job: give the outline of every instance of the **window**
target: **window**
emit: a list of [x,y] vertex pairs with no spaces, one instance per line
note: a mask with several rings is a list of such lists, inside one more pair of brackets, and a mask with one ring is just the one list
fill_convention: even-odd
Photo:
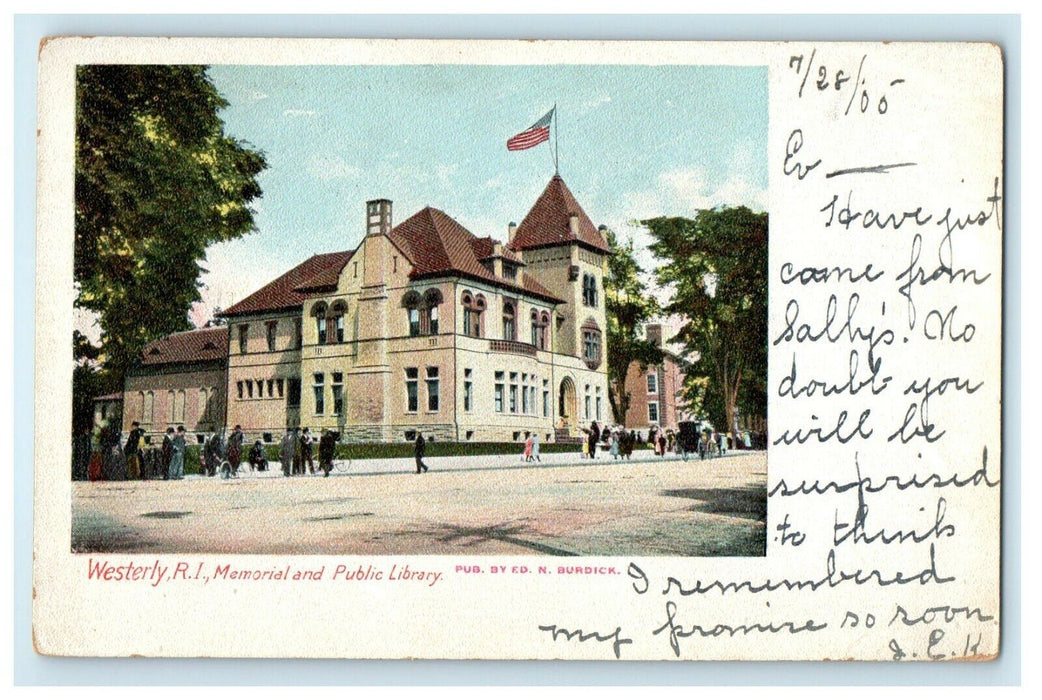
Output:
[[504,302],[503,307],[503,340],[516,340],[516,317],[515,308],[512,302]]
[[595,390],[596,394],[595,401],[595,413],[597,422],[602,420],[602,390],[599,385]]
[[501,371],[497,371],[495,374],[495,387],[494,404],[495,412],[500,413],[504,413],[504,385],[505,373]]
[[527,373],[522,374],[522,414],[529,414],[529,396],[528,377]]
[[583,301],[584,305],[596,308],[598,305],[598,293],[597,280],[596,276],[587,273],[583,275]]
[[418,412],[418,368],[405,368],[406,380],[407,404],[407,412]]
[[512,371],[510,374],[509,399],[509,407],[510,413],[517,413],[517,400],[518,388],[517,383],[518,377],[518,373]]
[[591,387],[587,384],[585,387],[584,404],[584,408],[585,420],[590,421],[592,416],[591,409],[591,395],[590,391]]
[[323,415],[325,407],[324,398],[324,373],[316,373],[313,375],[314,383],[313,387],[314,395],[314,413],[317,415]]
[[424,327],[420,330],[425,334],[435,335],[439,333],[439,327],[440,305],[443,301],[443,297],[438,289],[430,289],[424,294],[423,303],[424,310],[423,323]]
[[547,349],[547,340],[549,324],[549,314],[545,311],[541,314],[534,309],[531,314],[531,344],[542,350]]
[[267,379],[267,393],[270,398],[274,397],[274,379]]
[[581,327],[583,340],[582,353],[582,357],[586,364],[591,369],[595,369],[601,365],[601,333],[599,327],[592,319],[588,319]]
[[463,317],[463,331],[465,335],[472,337],[483,337],[482,326],[482,315],[486,305],[484,298],[480,295],[474,296],[467,292],[462,295]]
[[279,399],[284,397],[284,379],[280,378],[276,380],[276,386]]
[[408,309],[409,333],[410,337],[415,337],[420,335],[420,322],[419,309],[416,308]]
[[252,399],[253,397],[253,380],[245,380],[245,382],[247,393],[247,398]]
[[648,403],[648,415],[650,423],[657,423],[659,420],[659,405],[657,401],[653,401]]
[[266,334],[267,348],[269,352],[274,352],[276,348],[276,341],[277,321],[268,321],[266,324]]
[[257,392],[257,398],[263,398],[264,394],[264,380],[256,380]]
[[172,389],[168,392],[169,412],[169,422],[176,422],[176,398],[175,393]]
[[531,343],[533,346],[540,347],[539,336],[539,316],[537,311],[533,310],[531,313]]
[[247,351],[247,347],[248,325],[238,325],[238,337],[239,353],[244,355]]
[[335,343],[344,343],[344,317],[346,313],[346,306],[343,301],[336,301],[330,308],[328,315],[328,323],[330,328],[329,341]]
[[175,421],[180,422],[184,422],[185,416],[187,396],[187,392],[183,389],[178,391],[175,400]]
[[426,374],[427,396],[428,403],[427,410],[434,412],[439,410],[440,400],[440,392],[439,367],[426,367]]
[[240,400],[244,398],[244,385],[243,381],[237,381],[236,386],[237,384],[237,395]]
[[287,407],[292,408],[299,408],[301,403],[301,379],[296,377],[292,377],[287,380]]
[[406,310],[408,326],[408,335],[411,337],[419,336],[421,331],[420,326],[420,306],[421,302],[419,294],[415,291],[411,291],[406,293],[403,297],[402,305]]
[[548,378],[543,380],[542,403],[542,409],[543,417],[549,417],[550,407],[550,397],[549,382]]
[[344,409],[343,390],[343,374],[340,372],[332,372],[332,379],[333,414],[338,416],[343,414]]
[[356,260],[353,264],[353,277],[356,278],[358,277],[358,263]]
[[294,318],[294,340],[293,349],[300,349],[303,343],[302,318]]
[[653,369],[647,374],[647,390],[649,394],[657,394],[658,392],[657,372]]
[[469,412],[473,410],[473,394],[472,371],[470,368],[464,370],[464,411]]

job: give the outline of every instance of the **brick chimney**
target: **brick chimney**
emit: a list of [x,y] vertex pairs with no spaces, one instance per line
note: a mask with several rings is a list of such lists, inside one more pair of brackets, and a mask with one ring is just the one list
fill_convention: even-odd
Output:
[[493,246],[493,272],[496,277],[503,277],[503,247],[500,242],[496,241]]
[[366,206],[367,224],[366,228],[367,236],[385,236],[389,234],[392,228],[392,201],[387,199],[378,199],[368,201]]
[[516,235],[517,226],[516,222],[511,221],[508,226],[508,244],[512,244]]
[[575,213],[569,213],[569,229],[572,236],[578,238],[579,234],[579,216]]

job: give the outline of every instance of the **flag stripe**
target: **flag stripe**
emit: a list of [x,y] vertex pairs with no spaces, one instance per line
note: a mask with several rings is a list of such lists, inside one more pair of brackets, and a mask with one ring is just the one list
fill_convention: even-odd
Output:
[[544,126],[524,131],[514,136],[507,141],[508,150],[522,150],[533,147],[545,141],[549,141],[549,126]]

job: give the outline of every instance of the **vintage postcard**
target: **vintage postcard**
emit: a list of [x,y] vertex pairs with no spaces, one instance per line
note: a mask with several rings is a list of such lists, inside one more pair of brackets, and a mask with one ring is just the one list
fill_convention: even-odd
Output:
[[40,47],[36,428],[69,439],[36,450],[33,633],[39,654],[81,656],[664,660],[990,660],[1000,652],[1001,320],[1003,213],[1003,57],[989,44],[700,43],[54,38]]

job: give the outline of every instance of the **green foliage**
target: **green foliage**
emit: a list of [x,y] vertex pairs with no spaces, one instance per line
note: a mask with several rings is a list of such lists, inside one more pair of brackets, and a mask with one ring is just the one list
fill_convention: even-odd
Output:
[[[75,228],[74,274],[78,292],[76,305],[96,313],[102,330],[100,354],[106,370],[122,383],[123,372],[137,360],[146,341],[188,328],[187,311],[200,298],[198,285],[206,248],[213,243],[234,239],[254,230],[254,220],[248,204],[262,195],[256,177],[266,165],[262,154],[225,135],[218,111],[226,105],[201,66],[117,65],[86,65],[77,67],[76,95]],[[99,354],[87,344],[76,342],[77,359]]]
[[689,382],[689,400],[697,399],[706,415],[721,431],[732,429],[737,408],[754,415],[764,415],[766,411],[767,333],[767,260],[768,218],[766,213],[756,213],[745,207],[700,210],[694,219],[678,218],[660,218],[644,221],[655,240],[650,249],[666,263],[657,270],[658,282],[672,288],[672,296],[666,312],[682,314],[689,319],[678,335],[690,355],[699,355],[692,374],[708,379],[700,391],[698,382]]
[[643,325],[660,311],[657,301],[647,291],[641,276],[643,271],[635,260],[632,239],[625,245],[620,245],[612,231],[607,230],[607,241],[611,249],[608,259],[608,269],[604,281],[606,315],[607,319],[607,364],[609,387],[609,398],[615,422],[623,424],[632,398],[625,388],[626,375],[631,364],[636,361],[642,369],[661,363],[663,358],[661,349],[653,343],[638,336]]

